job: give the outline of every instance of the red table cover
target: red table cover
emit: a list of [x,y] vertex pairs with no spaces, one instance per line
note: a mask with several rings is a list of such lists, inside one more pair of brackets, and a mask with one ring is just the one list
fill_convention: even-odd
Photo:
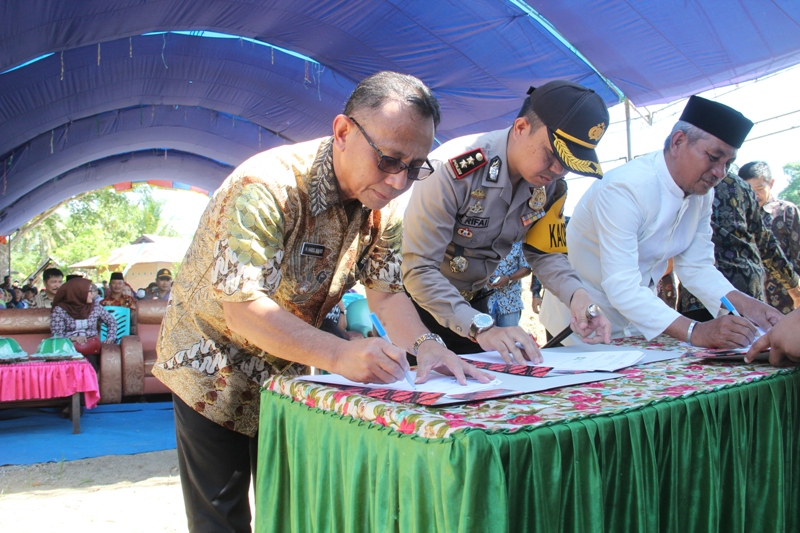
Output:
[[96,374],[90,363],[84,359],[79,361],[49,362],[32,362],[4,365],[0,365],[0,401],[13,401],[67,397],[77,392],[83,392],[87,410],[95,407],[100,399],[99,388]]

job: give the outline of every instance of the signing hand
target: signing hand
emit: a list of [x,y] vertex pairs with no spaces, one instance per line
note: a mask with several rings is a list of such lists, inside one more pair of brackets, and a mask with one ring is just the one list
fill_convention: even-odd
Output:
[[726,315],[704,323],[696,323],[691,339],[693,346],[715,348],[739,348],[749,346],[753,341],[757,332],[756,328],[750,320],[732,315]]
[[405,351],[380,338],[368,338],[345,343],[336,343],[336,353],[333,366],[330,371],[343,376],[350,380],[365,383],[391,383],[405,379],[405,371],[409,369]]
[[544,361],[538,346],[531,336],[519,326],[507,327],[499,327],[495,326],[478,334],[477,339],[480,346],[487,351],[497,350],[507,364],[526,364],[528,360],[537,365]]

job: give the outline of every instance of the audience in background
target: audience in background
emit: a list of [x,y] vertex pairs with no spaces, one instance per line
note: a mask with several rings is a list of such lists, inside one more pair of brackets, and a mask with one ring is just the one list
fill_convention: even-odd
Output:
[[104,306],[113,306],[129,308],[136,311],[137,306],[136,301],[131,295],[125,294],[126,289],[129,289],[121,272],[113,272],[110,277],[109,290],[106,296],[100,303]]
[[157,278],[156,282],[157,286],[156,299],[169,300],[172,283],[172,274],[170,270],[166,268],[162,268],[157,273]]
[[[737,290],[758,300],[765,301],[764,288],[765,272],[782,285],[794,301],[800,302],[800,279],[767,225],[763,222],[757,198],[751,187],[732,170],[715,186],[710,220],[714,247],[715,266]],[[681,287],[679,299],[679,312],[688,318],[704,322],[716,318],[685,287]]]
[[112,315],[94,299],[93,285],[89,280],[79,277],[68,281],[59,288],[52,303],[51,322],[51,330],[54,337],[69,337],[78,352],[85,355],[96,371],[99,371],[99,355],[101,348],[101,344],[98,333],[98,320],[106,324],[107,332],[105,343],[113,344],[116,339],[117,325],[116,321]]
[[510,253],[498,264],[493,276],[489,281],[487,289],[495,291],[488,296],[487,308],[497,327],[505,327],[518,326],[523,308],[521,279],[531,274],[531,270],[522,252],[522,242],[513,243]]
[[[753,188],[761,208],[761,212],[765,225],[771,229],[779,245],[789,261],[793,264],[795,272],[800,273],[800,211],[796,205],[790,202],[776,199],[771,192],[774,184],[770,167],[764,161],[755,161],[743,165],[739,171],[739,176],[746,181]],[[785,314],[796,308],[795,301],[784,285],[767,271],[764,284],[766,302]]]
[[39,292],[34,299],[34,305],[31,307],[40,308],[51,308],[56,294],[62,285],[64,278],[63,272],[57,268],[48,268],[43,272],[44,290]]

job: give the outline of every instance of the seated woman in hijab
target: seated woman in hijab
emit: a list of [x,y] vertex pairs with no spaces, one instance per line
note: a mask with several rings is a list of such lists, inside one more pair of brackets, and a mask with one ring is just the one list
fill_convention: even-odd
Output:
[[54,297],[51,315],[51,330],[54,337],[69,337],[77,351],[85,356],[96,370],[99,371],[99,356],[101,349],[101,344],[98,334],[98,319],[107,325],[107,336],[104,342],[108,344],[113,344],[116,338],[117,324],[114,318],[94,297],[95,293],[91,290],[93,285],[88,279],[80,278],[73,278],[62,285]]

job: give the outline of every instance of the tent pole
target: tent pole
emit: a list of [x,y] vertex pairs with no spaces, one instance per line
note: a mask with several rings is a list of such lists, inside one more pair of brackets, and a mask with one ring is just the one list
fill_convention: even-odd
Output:
[[627,144],[627,161],[631,161],[632,159],[631,127],[630,106],[630,100],[626,96],[625,101],[625,112],[626,122]]

